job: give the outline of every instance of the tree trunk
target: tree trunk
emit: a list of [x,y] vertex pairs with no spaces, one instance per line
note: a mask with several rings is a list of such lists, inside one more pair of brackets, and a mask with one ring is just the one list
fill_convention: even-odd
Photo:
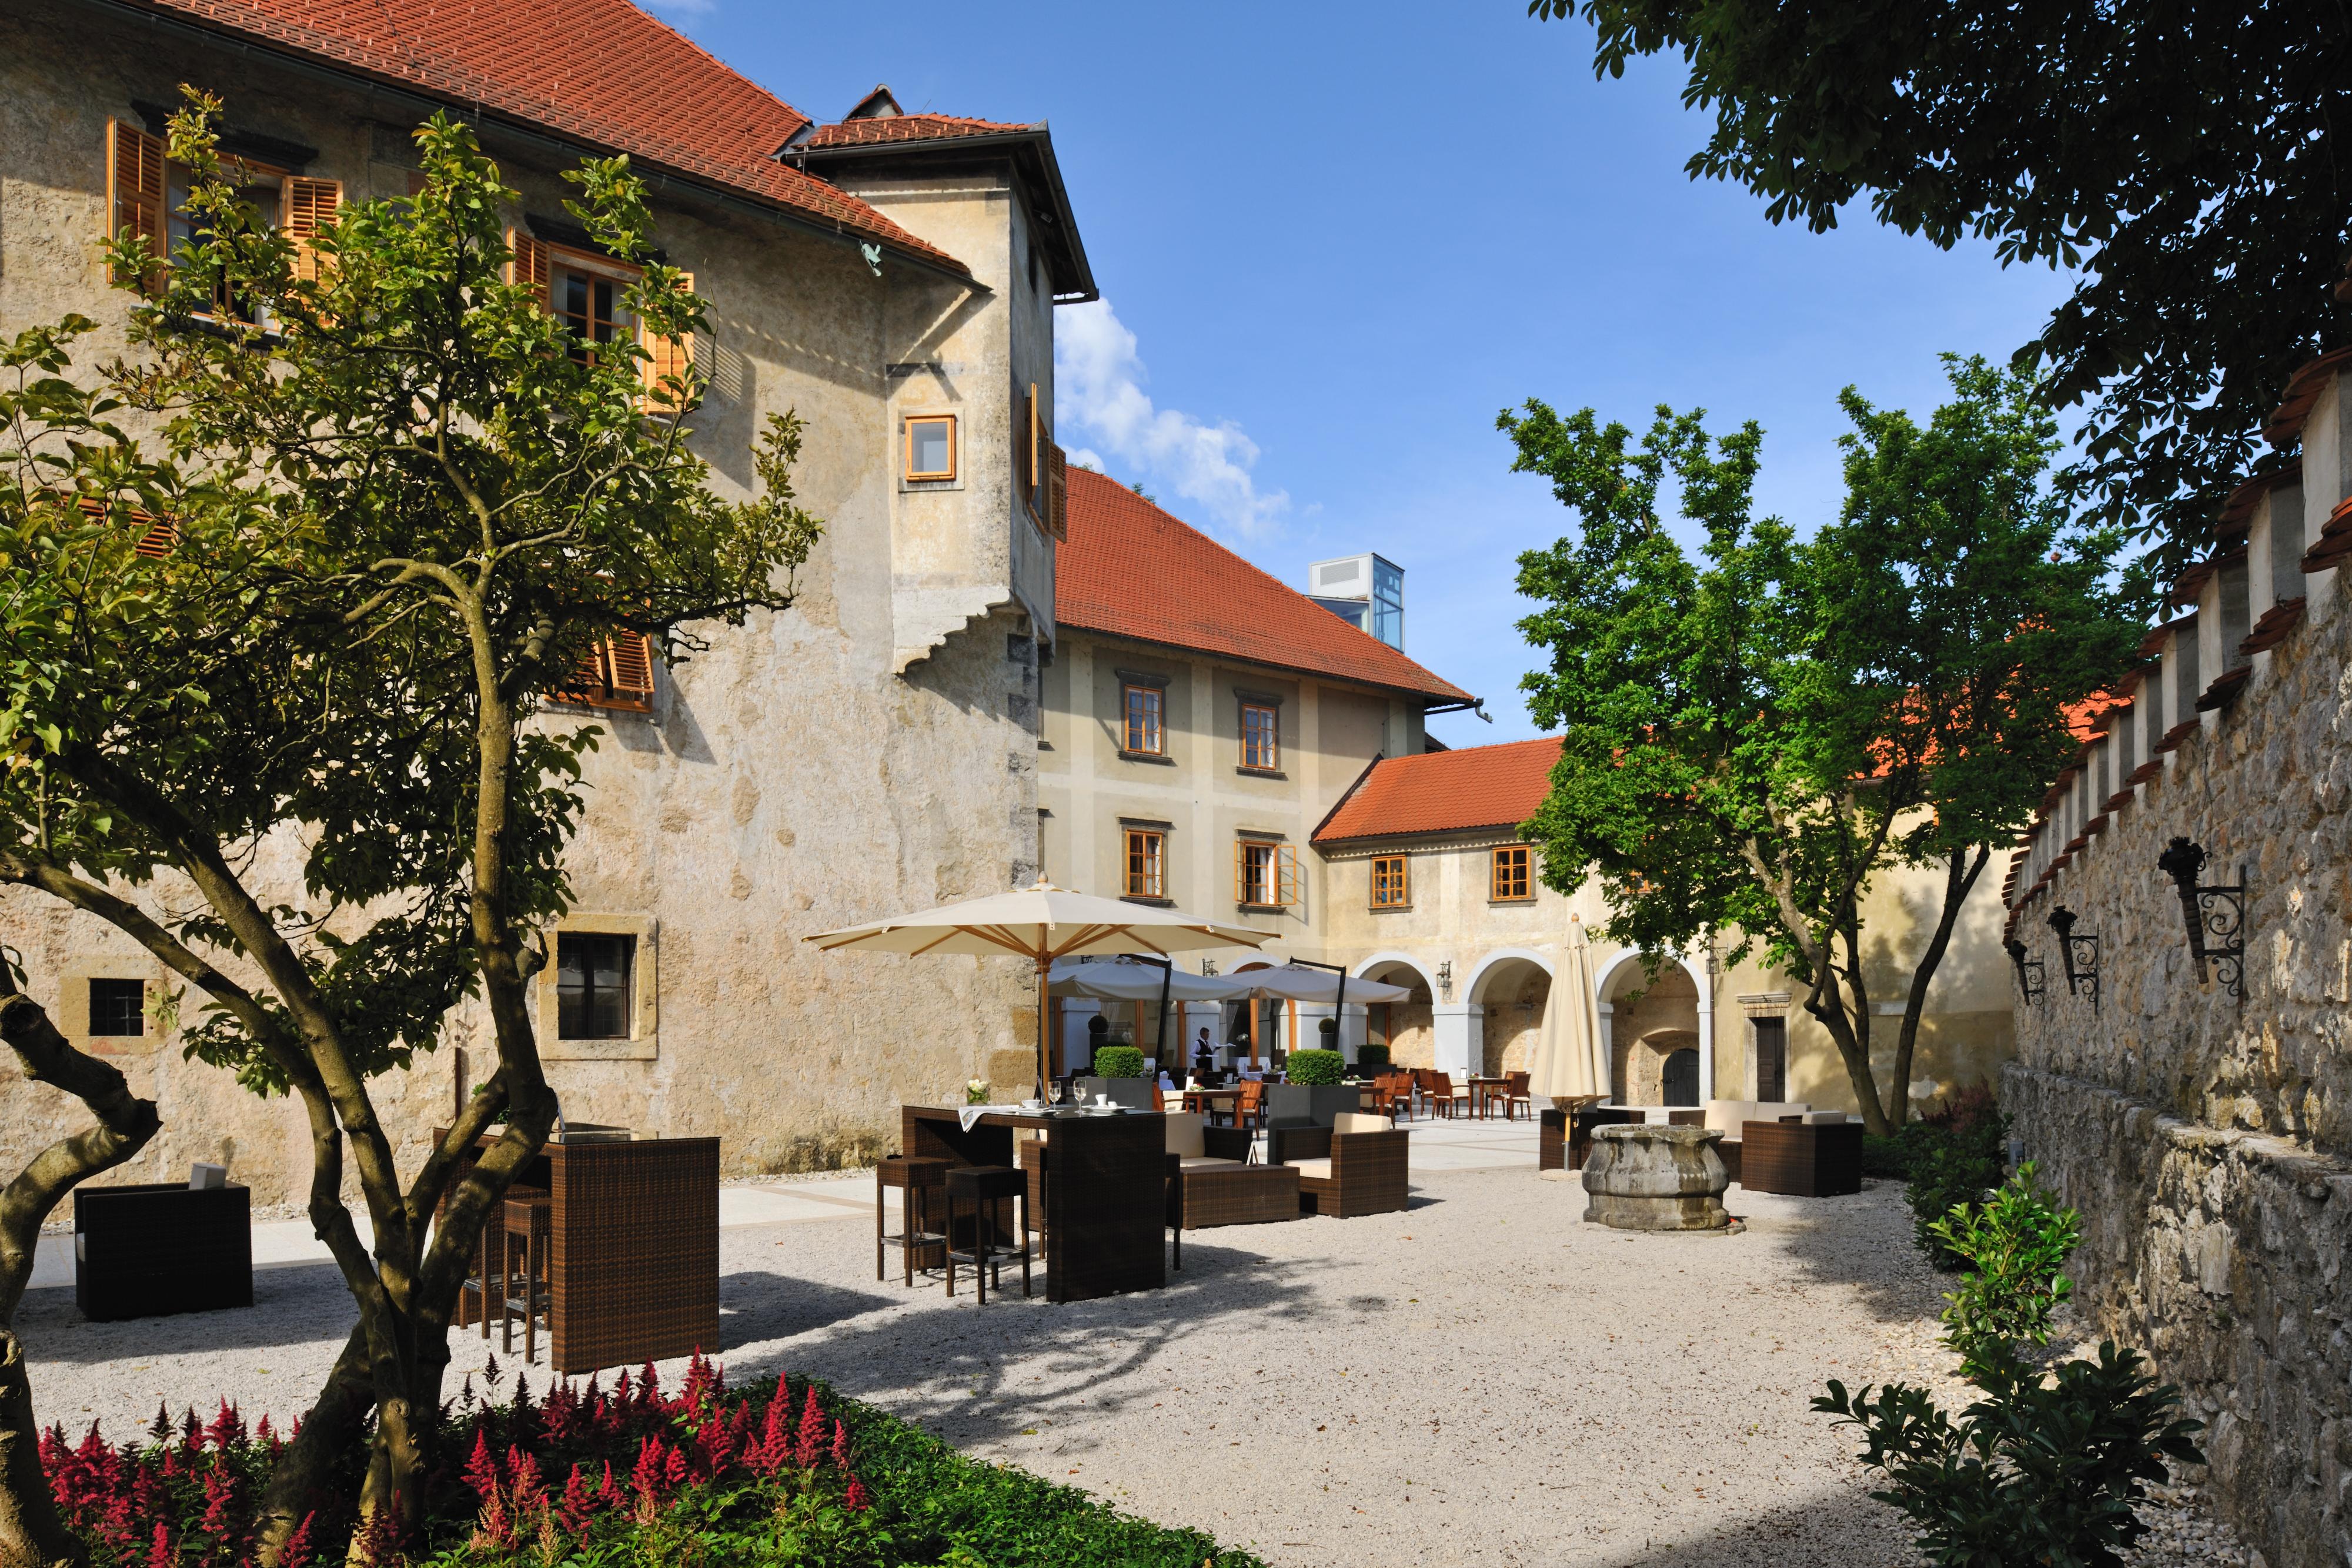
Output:
[[1926,997],[1931,981],[1947,954],[1959,913],[1990,859],[1990,848],[1979,846],[1972,859],[1966,850],[1956,850],[1948,856],[1946,884],[1937,925],[1914,972],[1898,1039],[1894,1072],[1904,1091],[1892,1119],[1897,1129],[1907,1121],[1908,1085]]
[[58,1032],[43,1009],[25,995],[0,995],[0,1036],[16,1053],[28,1080],[50,1084],[81,1100],[100,1124],[54,1143],[37,1155],[0,1194],[0,1568],[37,1568],[84,1562],[87,1556],[57,1511],[38,1454],[38,1427],[21,1343],[13,1332],[14,1316],[28,1282],[42,1227],[58,1201],[79,1183],[132,1158],[161,1127],[153,1102],[134,1098],[120,1071],[80,1051]]

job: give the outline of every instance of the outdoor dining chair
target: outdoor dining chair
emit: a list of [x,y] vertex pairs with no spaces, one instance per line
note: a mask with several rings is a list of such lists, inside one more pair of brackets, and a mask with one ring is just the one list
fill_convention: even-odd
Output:
[[1443,1113],[1451,1119],[1458,1113],[1466,1117],[1472,1105],[1472,1091],[1469,1085],[1454,1086],[1449,1072],[1433,1070],[1430,1075],[1429,1092],[1433,1104],[1444,1108]]
[[1529,1071],[1517,1071],[1506,1074],[1506,1084],[1498,1093],[1489,1092],[1488,1103],[1490,1109],[1499,1098],[1506,1121],[1512,1120],[1514,1110],[1523,1108],[1532,1116],[1532,1103],[1529,1087],[1531,1075]]

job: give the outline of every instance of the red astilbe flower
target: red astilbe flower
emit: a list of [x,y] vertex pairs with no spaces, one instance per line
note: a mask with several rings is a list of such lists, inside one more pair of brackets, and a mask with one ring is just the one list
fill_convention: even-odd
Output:
[[540,1437],[546,1445],[558,1445],[567,1442],[575,1435],[579,1423],[580,1399],[567,1381],[558,1381],[552,1385],[541,1407],[540,1419]]
[[789,1458],[790,1437],[786,1424],[789,1418],[789,1407],[785,1384],[780,1378],[765,1410],[761,1437],[745,1454],[746,1464],[759,1476],[771,1478]]
[[626,1500],[615,1479],[611,1462],[607,1459],[604,1462],[602,1481],[596,1492],[596,1501],[600,1507],[615,1510],[622,1508]]
[[650,1410],[664,1408],[656,1370],[653,1362],[649,1359],[643,1365],[638,1375],[637,1398],[640,1407]]
[[611,1398],[614,1406],[626,1408],[633,1404],[633,1384],[631,1373],[625,1368],[618,1373]]
[[204,1428],[192,1406],[186,1407],[180,1427],[183,1447],[191,1456],[202,1448]]
[[848,1483],[845,1497],[845,1507],[851,1511],[862,1511],[871,1507],[871,1496],[862,1480],[853,1475]]
[[667,1488],[673,1490],[682,1485],[691,1478],[691,1467],[684,1448],[671,1448],[667,1455],[664,1463],[664,1479]]
[[834,1437],[832,1448],[832,1459],[835,1469],[846,1471],[851,1466],[851,1448],[849,1432],[844,1421],[836,1419],[834,1424]]
[[149,1427],[150,1435],[156,1443],[161,1444],[168,1440],[174,1428],[166,1405],[160,1401],[155,1419]]
[[205,1556],[228,1555],[235,1537],[238,1534],[236,1471],[223,1463],[206,1470],[202,1479],[205,1508],[196,1528],[212,1543]]
[[499,1362],[495,1353],[486,1353],[486,1363],[483,1375],[486,1387],[495,1392],[502,1375]]
[[475,1535],[477,1544],[511,1547],[514,1543],[514,1523],[508,1511],[503,1478],[498,1461],[489,1449],[487,1435],[478,1430],[474,1448],[464,1471],[466,1481],[482,1499]]
[[688,1373],[678,1399],[686,1413],[698,1419],[702,1418],[714,1390],[711,1364],[705,1359],[698,1346],[691,1353]]
[[510,1479],[513,1508],[519,1521],[528,1521],[546,1507],[544,1481],[536,1460],[517,1446],[510,1446],[508,1459],[508,1469]]
[[[595,1512],[598,1497],[590,1488],[581,1464],[575,1462],[565,1483],[556,1514],[560,1526],[577,1542],[584,1542],[588,1529]],[[608,1482],[610,1474],[608,1462],[606,1469]]]
[[311,1537],[317,1513],[311,1512],[305,1515],[280,1549],[277,1568],[309,1568],[316,1551]]
[[215,1419],[205,1427],[203,1437],[205,1444],[217,1451],[224,1451],[245,1439],[246,1428],[240,1413],[223,1397]]
[[665,1485],[666,1452],[659,1436],[647,1436],[641,1440],[640,1451],[632,1474],[632,1489],[644,1502],[658,1505]]
[[801,1469],[811,1469],[816,1467],[825,1443],[825,1418],[820,1407],[815,1388],[813,1383],[807,1389],[805,1404],[799,1421],[794,1442],[793,1461]]
[[175,1568],[176,1558],[168,1526],[160,1521],[154,1526],[151,1540],[147,1560],[147,1568]]
[[402,1533],[398,1520],[400,1494],[395,1491],[390,1508],[381,1509],[371,1515],[354,1539],[352,1554],[362,1563],[383,1568],[402,1560]]
[[499,1493],[502,1480],[498,1463],[489,1448],[487,1434],[478,1429],[474,1447],[464,1469],[464,1476],[468,1485],[482,1498],[488,1499]]

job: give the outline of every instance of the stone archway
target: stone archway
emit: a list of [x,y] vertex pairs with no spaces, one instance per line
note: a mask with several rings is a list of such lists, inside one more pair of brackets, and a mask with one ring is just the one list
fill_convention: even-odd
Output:
[[1402,956],[1378,956],[1359,966],[1354,974],[1359,977],[1407,988],[1412,993],[1406,1001],[1370,1005],[1366,1008],[1367,1039],[1388,1042],[1393,1066],[1427,1069],[1435,1065],[1435,1040],[1433,989],[1430,978],[1414,959]]
[[1507,951],[1487,956],[1474,973],[1467,998],[1476,1009],[1479,1033],[1476,1071],[1488,1077],[1530,1069],[1552,981],[1548,964],[1537,955]]
[[1704,1055],[1703,996],[1695,978],[1685,966],[1672,957],[1664,961],[1653,979],[1633,955],[1611,966],[1602,978],[1601,1001],[1608,1008],[1612,1051],[1612,1097],[1619,1104],[1643,1106],[1664,1105],[1665,1061],[1677,1051],[1689,1050],[1696,1060]]

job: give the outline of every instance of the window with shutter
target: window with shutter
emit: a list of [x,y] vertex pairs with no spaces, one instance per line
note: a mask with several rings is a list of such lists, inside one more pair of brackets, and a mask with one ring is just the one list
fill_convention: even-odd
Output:
[[282,183],[281,229],[294,246],[293,275],[307,281],[319,281],[329,259],[314,247],[318,234],[335,222],[340,207],[341,187],[340,182],[289,176]]
[[[166,558],[173,552],[179,538],[178,528],[169,521],[156,518],[142,509],[133,509],[130,515],[132,522],[148,525],[134,547],[135,553],[143,558],[154,559]],[[94,517],[103,516],[108,510],[107,505],[95,497],[84,497],[76,503],[84,513]]]
[[1294,907],[1300,901],[1298,876],[1295,851],[1290,845],[1245,839],[1235,841],[1235,902],[1247,907],[1265,909]]
[[[139,128],[110,118],[108,123],[108,238],[144,238],[152,255],[160,264],[167,258],[165,219],[166,163],[164,141]],[[151,289],[161,286],[160,270],[142,281]]]
[[625,631],[596,644],[577,664],[569,682],[548,694],[551,699],[562,703],[636,712],[650,712],[655,693],[654,652],[650,636]]
[[511,256],[507,269],[507,282],[531,288],[542,309],[550,307],[550,248],[532,236],[509,227],[507,239]]

